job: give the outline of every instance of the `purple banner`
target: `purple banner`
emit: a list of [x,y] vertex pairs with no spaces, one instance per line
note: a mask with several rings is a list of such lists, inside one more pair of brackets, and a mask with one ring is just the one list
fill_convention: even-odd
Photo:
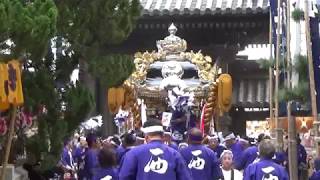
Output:
[[316,98],[317,100],[317,111],[320,112],[320,43],[319,24],[319,17],[310,17],[310,30],[312,46],[312,55],[313,59],[314,71],[315,86],[317,94]]

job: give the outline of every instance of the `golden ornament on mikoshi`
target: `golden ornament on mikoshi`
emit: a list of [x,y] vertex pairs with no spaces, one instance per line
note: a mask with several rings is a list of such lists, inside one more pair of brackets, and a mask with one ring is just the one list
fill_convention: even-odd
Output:
[[222,74],[219,76],[218,87],[218,106],[220,110],[224,112],[228,112],[230,110],[232,102],[232,79],[230,75],[228,74]]

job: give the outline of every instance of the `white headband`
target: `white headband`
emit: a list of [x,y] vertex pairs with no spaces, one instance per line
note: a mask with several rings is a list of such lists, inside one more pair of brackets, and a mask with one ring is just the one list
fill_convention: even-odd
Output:
[[235,139],[235,137],[234,133],[232,133],[230,134],[224,138],[224,141],[232,139]]
[[162,126],[150,126],[148,127],[142,128],[141,130],[145,133],[161,132],[163,132],[164,131]]
[[215,135],[211,136],[207,136],[208,140],[219,139],[219,137]]
[[136,139],[141,140],[146,140],[144,138],[137,136],[136,135]]
[[233,159],[233,155],[232,151],[228,150],[225,150],[221,153],[220,158],[224,158],[222,157],[226,155],[226,154],[230,154]]
[[188,144],[186,143],[180,143],[178,147],[179,148],[188,147]]

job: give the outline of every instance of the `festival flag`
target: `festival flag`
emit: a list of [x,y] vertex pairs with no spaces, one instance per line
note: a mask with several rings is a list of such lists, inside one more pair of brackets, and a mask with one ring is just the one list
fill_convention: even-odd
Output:
[[320,3],[319,1],[315,2],[316,1],[311,1],[309,13],[310,19],[310,34],[312,46],[312,54],[314,69],[315,89],[317,93],[316,97],[317,107],[317,111],[320,112],[320,39],[319,24],[320,20],[318,15],[317,17],[316,15],[318,12],[317,6],[318,7],[320,7]]
[[[276,22],[278,21],[278,0],[274,0],[270,1],[270,11],[272,18],[271,17],[272,29],[272,43],[274,47],[274,57],[276,57],[276,52],[277,38],[277,34],[280,33],[281,37],[280,41],[280,54],[283,56],[281,57],[285,57],[286,49],[286,38],[287,28],[286,30],[287,24],[286,26],[287,14],[286,16],[287,6],[286,1],[282,1],[280,8],[280,22]],[[277,32],[277,28],[279,23],[281,24],[280,31],[280,32]]]
[[[287,33],[291,33],[287,31],[287,22],[286,24],[287,16],[286,14],[287,10],[287,5],[286,1],[280,0],[281,2],[280,9],[278,9],[278,0],[273,0],[268,2],[270,2],[270,8],[272,28],[272,41],[274,52],[273,52],[275,59],[277,56],[277,34],[280,34],[280,47],[279,51],[280,55],[279,64],[283,64],[281,63],[284,62],[284,58],[286,57],[287,49],[287,44],[286,46],[287,38]],[[279,102],[279,116],[283,116],[286,115],[287,108],[286,107],[286,102],[282,101],[284,102]],[[280,68],[279,77],[279,82],[284,84],[286,75],[286,71],[281,71],[281,69]],[[278,23],[278,13],[280,16],[280,20]],[[280,26],[280,30],[278,33],[278,24]],[[280,87],[283,84],[279,84]],[[279,13],[278,11],[280,11],[280,15]]]
[[146,112],[147,108],[145,102],[144,104],[144,100],[142,100],[141,103],[141,120],[143,125],[147,120],[147,113]]
[[200,129],[203,135],[205,131],[205,117],[206,105],[205,103],[202,109],[201,115],[200,128]]
[[272,19],[271,17],[272,29],[272,43],[274,47],[273,50],[274,48],[274,57],[276,57],[276,47],[275,49],[277,42],[276,44],[277,40],[277,26],[276,22],[277,20],[278,10],[277,8],[278,4],[277,0],[273,0],[275,1],[270,1],[270,11],[271,15]]

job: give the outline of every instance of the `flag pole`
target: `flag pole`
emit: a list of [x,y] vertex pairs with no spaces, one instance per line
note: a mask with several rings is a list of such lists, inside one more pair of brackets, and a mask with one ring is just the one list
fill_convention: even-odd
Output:
[[[273,96],[274,98],[273,91],[273,65],[269,66],[269,114],[270,122],[274,122],[274,117],[273,100]],[[270,55],[270,57],[269,59],[271,63],[273,60],[273,45],[272,38],[273,40],[272,25],[272,18],[271,7],[270,9],[270,13],[269,36]]]
[[6,145],[5,154],[2,165],[2,168],[0,180],[5,180],[6,168],[6,167],[8,163],[10,153],[12,142],[13,137],[14,133],[15,126],[16,116],[17,107],[12,105],[11,112],[10,124],[8,137]]
[[281,13],[280,9],[281,5],[281,0],[278,0],[277,11],[278,11],[277,22],[277,37],[276,56],[276,63],[275,68],[276,68],[275,87],[275,110],[275,121],[276,129],[277,151],[278,152],[282,151],[283,141],[283,132],[281,126],[280,128],[279,113],[279,101],[278,97],[279,85],[279,70],[280,52],[280,36],[281,18]]
[[312,115],[314,122],[313,127],[315,138],[315,144],[314,148],[316,149],[317,157],[319,154],[318,142],[319,140],[319,132],[318,127],[319,129],[319,123],[316,100],[316,95],[315,84],[314,75],[313,62],[311,44],[310,30],[309,13],[309,4],[308,0],[305,0],[305,12],[304,10],[305,24],[306,37],[307,55],[308,63],[309,77],[310,91],[311,101],[312,111]]
[[[289,169],[290,179],[293,180],[297,180],[299,179],[298,175],[297,158],[297,152],[296,131],[296,124],[295,119],[292,115],[291,109],[293,100],[289,100],[287,103],[287,108],[288,128],[288,137],[289,141],[288,144],[288,152],[290,161],[289,165]],[[290,91],[292,89],[291,78],[292,69],[291,56],[291,11],[291,7],[290,0],[287,0],[287,6],[286,4],[287,9],[286,14],[287,19],[286,20],[287,24],[286,29],[287,51],[286,56],[287,54],[287,87]]]

